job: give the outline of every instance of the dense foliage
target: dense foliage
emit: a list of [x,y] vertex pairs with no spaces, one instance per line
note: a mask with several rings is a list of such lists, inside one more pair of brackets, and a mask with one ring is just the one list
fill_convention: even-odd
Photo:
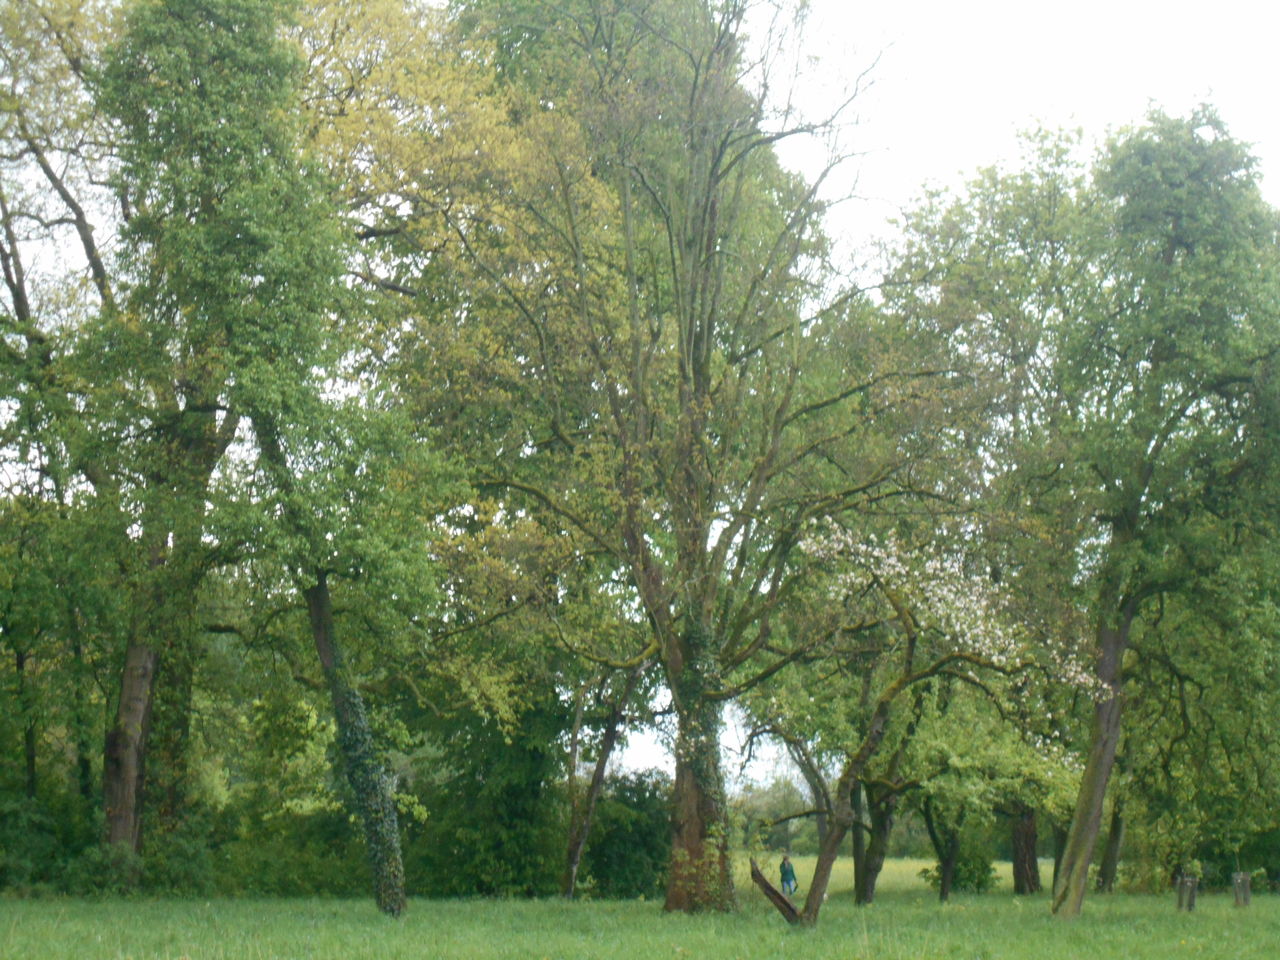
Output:
[[[1094,149],[1068,136],[1037,134],[1020,169],[982,171],[964,191],[930,195],[905,218],[874,289],[850,281],[823,231],[823,180],[852,155],[845,116],[803,117],[777,91],[746,0],[460,0],[446,8],[405,0],[31,0],[0,7],[0,890],[344,895],[372,889],[380,909],[399,916],[407,895],[661,897],[672,911],[735,908],[731,847],[814,853],[803,906],[773,900],[789,920],[816,923],[840,852],[854,852],[856,901],[870,903],[897,829],[931,852],[939,892],[985,889],[999,832],[1020,894],[1042,889],[1037,851],[1056,855],[1054,910],[1078,913],[1096,861],[1100,888],[1280,868],[1277,426],[1280,422],[1280,218],[1260,197],[1254,159],[1209,106],[1179,118],[1157,112]],[[730,797],[720,750],[727,704],[794,762],[794,774]],[[674,777],[618,771],[617,749],[660,712],[672,739]],[[813,182],[784,167],[775,146],[794,137],[829,157]]]

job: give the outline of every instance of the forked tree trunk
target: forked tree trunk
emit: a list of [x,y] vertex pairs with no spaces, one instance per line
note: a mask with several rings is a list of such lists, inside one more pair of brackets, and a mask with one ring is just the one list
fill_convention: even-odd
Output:
[[932,802],[927,798],[923,806],[923,813],[928,833],[938,861],[939,879],[939,899],[943,902],[948,902],[953,883],[955,869],[960,849],[960,836],[959,823],[954,829],[948,827],[934,816]]
[[1037,838],[1036,811],[1029,807],[1023,807],[1012,816],[1011,838],[1014,893],[1018,895],[1028,895],[1040,892],[1042,888],[1037,855]]
[[1090,747],[1053,897],[1052,910],[1058,917],[1071,918],[1080,915],[1087,887],[1089,866],[1100,830],[1104,802],[1121,735],[1122,693],[1120,686],[1120,669],[1130,627],[1137,608],[1136,600],[1129,599],[1118,605],[1120,611],[1114,624],[1100,625],[1098,632],[1099,658],[1097,676],[1106,692],[1095,708]]
[[115,720],[106,737],[104,750],[103,801],[105,820],[105,837],[108,844],[125,846],[136,853],[141,851],[142,836],[141,821],[144,788],[146,751],[149,736],[154,695],[154,682],[158,659],[157,651],[145,644],[132,640],[126,648],[124,667],[121,676],[121,690]]
[[1113,805],[1108,834],[1098,872],[1097,887],[1099,893],[1113,893],[1118,873],[1118,867],[1125,828],[1122,802],[1117,798]]
[[362,823],[373,875],[375,896],[379,910],[398,917],[405,907],[404,878],[397,813],[393,793],[393,780],[376,760],[371,732],[362,698],[350,681],[335,634],[331,599],[326,576],[322,571],[312,586],[305,591],[315,647],[331,693],[343,765],[356,802],[356,811]]
[[727,814],[720,760],[720,704],[707,699],[689,697],[678,711],[672,848],[665,909],[671,911],[730,910],[736,904],[727,845]]

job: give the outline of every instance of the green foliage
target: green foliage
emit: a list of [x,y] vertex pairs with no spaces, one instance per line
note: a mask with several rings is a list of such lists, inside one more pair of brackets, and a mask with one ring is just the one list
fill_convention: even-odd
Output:
[[653,898],[659,894],[665,884],[671,841],[671,781],[659,770],[611,775],[598,802],[584,861],[587,876],[584,888],[591,896],[614,899]]
[[548,896],[558,891],[567,832],[567,820],[562,779],[563,757],[555,742],[569,722],[564,708],[555,700],[545,700],[522,711],[513,727],[507,729],[481,714],[452,718],[440,759],[447,773],[421,790],[420,797],[430,815],[426,823],[410,832],[405,845],[406,871],[414,891],[433,896]]
[[[999,878],[988,850],[979,843],[962,844],[961,849],[956,859],[953,871],[951,888],[953,892],[972,893],[985,893],[995,888],[999,882]],[[936,864],[931,867],[920,871],[919,875],[934,891],[941,887],[941,866]]]

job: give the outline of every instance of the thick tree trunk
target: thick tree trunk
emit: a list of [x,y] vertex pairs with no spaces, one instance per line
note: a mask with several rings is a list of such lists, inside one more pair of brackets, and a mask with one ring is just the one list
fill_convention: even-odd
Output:
[[874,900],[877,882],[887,856],[890,835],[896,819],[896,810],[900,795],[895,791],[874,792],[869,790],[867,807],[871,830],[867,847],[865,868],[862,874],[855,877],[855,902],[862,905],[871,904]]
[[608,763],[621,731],[625,711],[639,679],[641,668],[637,667],[631,671],[624,689],[616,702],[604,729],[600,748],[587,794],[573,812],[571,829],[566,854],[566,866],[562,881],[562,895],[571,899],[575,894],[577,878],[582,854],[589,836],[595,808],[602,790]]
[[103,802],[105,817],[105,837],[108,844],[126,846],[136,853],[141,852],[146,750],[149,736],[154,695],[154,683],[159,654],[149,646],[132,640],[127,647],[116,716],[105,740],[103,780]]
[[1016,811],[1012,819],[1011,838],[1014,893],[1018,895],[1028,895],[1040,892],[1042,888],[1036,849],[1037,841],[1036,811],[1028,806]]
[[345,774],[355,797],[356,811],[362,822],[373,875],[376,902],[380,910],[393,916],[399,916],[405,907],[404,878],[397,813],[393,793],[393,780],[377,761],[374,752],[371,732],[362,698],[349,680],[334,628],[331,599],[326,576],[322,571],[317,577],[316,583],[305,591],[315,647],[331,693]]
[[1090,747],[1059,874],[1055,883],[1052,909],[1056,916],[1071,918],[1080,915],[1087,887],[1089,866],[1100,830],[1104,802],[1121,735],[1122,693],[1120,686],[1120,669],[1130,627],[1137,608],[1137,602],[1130,599],[1118,606],[1119,612],[1115,622],[1100,626],[1098,632],[1099,655],[1097,676],[1105,691],[1095,708]]
[[728,910],[734,908],[735,898],[727,846],[728,837],[726,807],[720,760],[721,711],[719,702],[685,694],[678,702],[672,850],[665,907],[669,911]]
[[1123,805],[1118,798],[1113,804],[1108,834],[1099,868],[1097,883],[1097,891],[1103,893],[1113,893],[1118,873],[1118,866],[1123,842],[1124,828]]

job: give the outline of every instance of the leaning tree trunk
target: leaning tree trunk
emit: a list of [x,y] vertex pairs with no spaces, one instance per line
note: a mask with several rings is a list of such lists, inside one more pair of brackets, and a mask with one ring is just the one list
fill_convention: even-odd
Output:
[[819,848],[819,853],[800,920],[807,925],[816,924],[822,905],[826,898],[832,870],[845,836],[850,829],[855,827],[852,800],[852,784],[856,782],[856,777],[847,770],[837,785],[832,801],[832,809],[825,841]]
[[1110,893],[1114,891],[1125,827],[1122,802],[1117,798],[1113,805],[1108,834],[1099,868],[1097,883],[1097,891],[1103,893]]
[[1098,631],[1099,658],[1097,675],[1106,693],[1096,705],[1091,733],[1091,743],[1052,901],[1052,911],[1064,919],[1080,915],[1087,887],[1089,866],[1100,829],[1105,797],[1121,734],[1122,694],[1120,687],[1120,669],[1130,627],[1137,608],[1137,602],[1129,598],[1120,607],[1116,623],[1101,625]]
[[1040,892],[1042,888],[1037,855],[1037,837],[1036,812],[1034,808],[1022,807],[1014,813],[1012,820],[1011,838],[1014,891],[1016,895],[1028,895]]
[[149,736],[154,695],[154,681],[159,654],[148,645],[132,640],[126,648],[119,700],[113,725],[107,733],[104,747],[103,800],[105,819],[105,836],[107,844],[124,846],[136,853],[141,851],[142,832],[141,827],[146,752]]
[[728,851],[727,812],[720,761],[721,712],[719,703],[685,690],[683,696],[677,696],[677,729],[672,848],[665,909],[671,911],[730,910],[735,905],[735,898]]
[[625,710],[635,690],[642,668],[638,666],[631,670],[624,688],[615,704],[606,724],[589,788],[579,807],[573,812],[572,823],[566,854],[566,866],[562,881],[562,895],[570,899],[574,896],[581,858],[591,827],[595,808],[602,790],[608,763],[622,728]]
[[380,910],[393,916],[399,916],[405,907],[404,878],[397,813],[393,793],[393,780],[375,758],[371,731],[362,698],[350,681],[335,634],[331,599],[325,573],[319,572],[315,584],[305,591],[315,647],[330,690],[338,732],[338,739],[347,778],[355,797],[356,811],[362,822],[373,875],[376,901]]

